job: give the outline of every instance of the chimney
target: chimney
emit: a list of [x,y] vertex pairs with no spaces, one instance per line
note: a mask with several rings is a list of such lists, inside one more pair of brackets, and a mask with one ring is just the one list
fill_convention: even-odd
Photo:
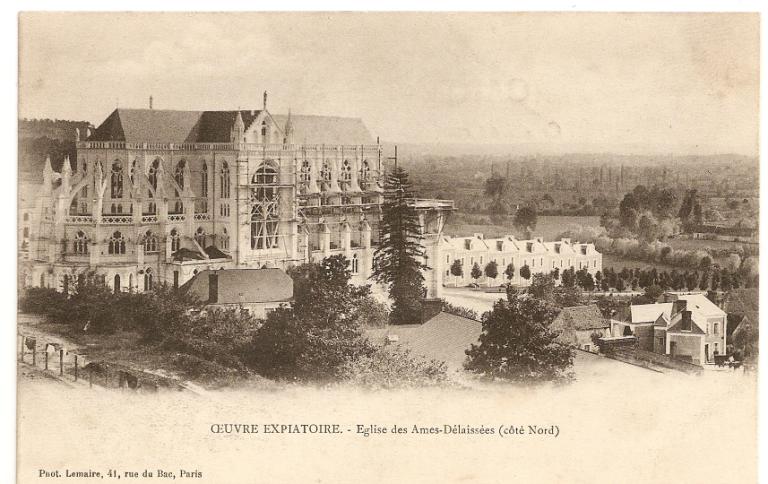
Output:
[[265,110],[266,112],[267,106],[267,91],[264,91],[263,96],[263,110]]
[[[686,311],[687,307],[687,301],[683,299],[678,299],[673,301],[672,315],[676,314],[680,312],[685,312],[689,313],[689,318],[690,316],[690,311]],[[683,316],[685,317],[685,313]]]
[[682,313],[681,325],[681,329],[689,331],[692,329],[691,312],[692,311],[684,310]]
[[208,302],[209,304],[218,302],[218,273],[214,271],[210,271],[208,276],[209,292]]

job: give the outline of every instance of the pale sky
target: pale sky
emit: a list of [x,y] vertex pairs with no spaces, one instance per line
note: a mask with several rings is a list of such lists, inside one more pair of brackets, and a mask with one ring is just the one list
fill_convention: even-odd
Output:
[[563,14],[552,13],[430,14],[359,13],[217,14],[55,14],[35,13],[20,16],[20,116],[88,120],[97,125],[116,107],[145,108],[151,93],[156,109],[260,109],[263,90],[269,91],[269,111],[361,117],[374,135],[395,142],[549,144],[567,149],[586,145],[608,149],[627,144],[647,146],[649,151],[685,151],[694,145],[705,151],[756,154],[759,115],[759,16],[751,14]]

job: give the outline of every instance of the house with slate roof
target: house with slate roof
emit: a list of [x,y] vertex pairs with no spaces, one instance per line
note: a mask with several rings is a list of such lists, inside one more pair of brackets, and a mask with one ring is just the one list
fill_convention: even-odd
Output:
[[602,314],[596,304],[582,306],[564,307],[551,324],[550,329],[560,332],[556,341],[576,347],[591,352],[599,352],[598,348],[592,339],[593,334],[603,337],[610,336],[610,323]]
[[631,318],[626,321],[611,320],[612,336],[636,336],[640,349],[666,355],[699,365],[714,364],[714,355],[726,355],[727,314],[703,294],[664,294],[664,302],[631,306]]
[[293,300],[293,281],[285,272],[279,269],[250,269],[206,270],[197,274],[183,285],[180,289],[204,304],[205,308],[226,309],[237,309],[248,312],[258,318],[266,318],[268,313],[281,306],[289,306]]

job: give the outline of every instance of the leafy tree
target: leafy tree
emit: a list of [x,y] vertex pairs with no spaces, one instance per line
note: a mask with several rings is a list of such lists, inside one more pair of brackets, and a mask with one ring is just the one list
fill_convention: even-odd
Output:
[[658,300],[658,298],[664,293],[661,287],[657,285],[652,285],[645,288],[645,292],[644,294],[648,301],[654,302]]
[[511,264],[508,264],[504,272],[508,280],[512,280],[514,278],[515,274],[515,268],[513,263],[509,263]]
[[572,366],[574,354],[571,347],[554,342],[558,333],[549,328],[557,313],[555,306],[548,302],[532,297],[521,297],[515,290],[508,290],[506,301],[500,300],[495,303],[493,309],[484,316],[482,324],[483,330],[477,345],[473,344],[467,352],[468,360],[464,365],[468,370],[492,379],[501,379],[529,383],[547,381],[561,381],[573,378],[573,374],[567,370]]
[[407,172],[399,167],[389,173],[385,185],[385,198],[382,208],[380,227],[381,238],[379,247],[375,250],[372,278],[378,282],[387,285],[392,303],[390,316],[392,324],[405,324],[420,321],[421,303],[424,292],[424,277],[422,271],[427,266],[421,262],[425,255],[417,212],[407,200],[412,197]]
[[618,278],[617,281],[616,286],[615,286],[617,291],[622,292],[624,291],[626,287],[625,284],[625,280],[622,278]]
[[710,285],[710,290],[715,291],[719,288],[721,281],[720,271],[719,270],[715,270],[712,274]]
[[531,272],[530,267],[526,264],[520,268],[520,276],[527,280],[531,279]]
[[482,275],[482,271],[479,266],[478,263],[474,263],[474,264],[471,270],[470,276],[475,280],[479,279]]
[[456,259],[457,260],[454,260],[450,268],[450,272],[453,276],[458,277],[462,277],[463,275],[463,268],[462,264],[460,260]]
[[699,284],[699,289],[702,290],[706,290],[709,286],[709,273],[706,271],[702,273],[701,278]]
[[491,261],[487,263],[484,269],[484,274],[490,279],[495,279],[498,275],[498,265],[496,261]]
[[332,256],[318,263],[304,264],[288,271],[294,281],[294,308],[280,308],[268,314],[267,319],[254,335],[249,352],[249,365],[262,375],[271,378],[294,380],[323,381],[338,378],[341,367],[349,360],[368,355],[374,351],[363,335],[361,327],[361,314],[357,309],[362,300],[370,294],[369,286],[358,287],[349,283],[351,275],[346,258],[342,256]]
[[526,230],[530,231],[534,230],[537,224],[537,216],[536,209],[531,206],[526,206],[518,209],[513,220],[513,225],[520,230]]

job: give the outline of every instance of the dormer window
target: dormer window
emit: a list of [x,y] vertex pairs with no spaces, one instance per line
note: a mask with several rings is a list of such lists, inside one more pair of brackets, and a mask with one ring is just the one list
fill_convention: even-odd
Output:
[[497,251],[503,251],[503,241],[497,241],[496,243]]
[[555,252],[559,254],[561,251],[561,245],[558,243],[554,245]]
[[464,243],[465,249],[466,250],[471,250],[471,239],[465,239],[465,245]]
[[582,245],[581,250],[582,255],[586,255],[587,253],[587,246],[583,246]]
[[528,242],[526,245],[526,248],[527,252],[532,252],[533,248],[533,244],[532,242]]

